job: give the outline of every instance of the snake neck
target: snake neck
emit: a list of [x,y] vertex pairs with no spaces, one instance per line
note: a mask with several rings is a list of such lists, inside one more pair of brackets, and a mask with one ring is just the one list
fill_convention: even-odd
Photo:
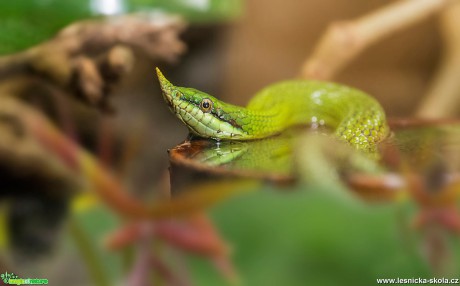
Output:
[[286,117],[282,110],[255,110],[243,107],[239,107],[234,113],[233,117],[234,117],[236,123],[242,131],[241,139],[256,139],[265,138],[272,135],[279,133],[288,126],[285,119]]
[[322,128],[330,128],[334,129],[338,126],[334,119],[333,121],[330,115],[320,113],[313,109],[309,108],[289,108],[286,106],[279,106],[276,108],[271,107],[261,108],[253,108],[250,106],[246,108],[241,107],[234,117],[239,117],[236,121],[244,132],[241,139],[257,139],[264,138],[281,133],[286,129],[293,126],[306,126],[313,129]]

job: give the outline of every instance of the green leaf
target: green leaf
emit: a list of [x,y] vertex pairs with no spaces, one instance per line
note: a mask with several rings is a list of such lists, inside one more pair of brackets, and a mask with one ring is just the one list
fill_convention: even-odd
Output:
[[50,0],[46,1],[40,0],[17,0],[15,1],[4,1],[0,2],[0,54],[4,54],[22,50],[39,43],[51,37],[60,29],[66,25],[76,20],[90,16],[90,11],[85,1],[71,0],[64,1]]

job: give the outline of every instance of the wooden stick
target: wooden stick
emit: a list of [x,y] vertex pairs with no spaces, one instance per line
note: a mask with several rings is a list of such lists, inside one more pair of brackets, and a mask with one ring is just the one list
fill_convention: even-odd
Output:
[[416,112],[416,117],[431,118],[436,118],[453,116],[459,109],[458,104],[460,96],[460,6],[460,2],[447,9],[441,15],[441,31],[445,47],[442,62],[440,67],[432,82],[430,87],[419,107]]
[[431,15],[441,10],[449,4],[454,2],[454,0],[402,0],[359,18],[352,20],[332,23],[328,28],[325,33],[316,46],[312,54],[305,62],[301,70],[300,77],[308,79],[330,79],[342,69],[366,48],[372,44],[395,32],[417,23]]

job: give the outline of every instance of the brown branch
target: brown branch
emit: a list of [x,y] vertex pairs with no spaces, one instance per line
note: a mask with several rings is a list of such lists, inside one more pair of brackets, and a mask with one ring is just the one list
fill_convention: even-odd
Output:
[[458,110],[458,103],[460,95],[460,79],[459,81],[460,68],[460,2],[445,10],[441,15],[441,31],[445,47],[441,65],[431,84],[431,86],[420,105],[415,115],[423,118],[436,118],[453,116]]
[[354,20],[332,23],[317,44],[312,54],[305,62],[302,67],[300,75],[302,78],[329,79],[333,77],[351,61],[361,53],[365,48],[389,35],[421,21],[422,20],[446,7],[449,4],[454,2],[454,0],[402,0],[359,18]]
[[137,15],[126,15],[114,19],[100,20],[89,20],[75,23],[64,29],[52,39],[40,45],[20,53],[0,58],[0,78],[4,79],[21,74],[26,74],[50,82],[68,93],[73,94],[94,106],[104,109],[107,105],[106,97],[114,84],[125,74],[130,71],[134,63],[136,53],[140,52],[155,60],[174,61],[185,51],[185,45],[179,40],[179,34],[184,28],[184,23],[177,18],[164,16],[154,18]]

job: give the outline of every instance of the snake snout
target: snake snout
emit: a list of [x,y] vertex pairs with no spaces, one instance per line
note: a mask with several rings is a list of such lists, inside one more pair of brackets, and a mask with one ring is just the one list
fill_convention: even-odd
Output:
[[163,96],[164,100],[166,101],[170,108],[173,108],[173,102],[172,102],[174,98],[177,98],[178,94],[178,93],[175,86],[170,83],[164,76],[158,67],[156,68],[157,76],[159,81]]
[[160,84],[161,90],[162,88],[163,93],[170,95],[174,88],[174,84],[173,86],[164,76],[158,67],[156,68],[157,76]]

